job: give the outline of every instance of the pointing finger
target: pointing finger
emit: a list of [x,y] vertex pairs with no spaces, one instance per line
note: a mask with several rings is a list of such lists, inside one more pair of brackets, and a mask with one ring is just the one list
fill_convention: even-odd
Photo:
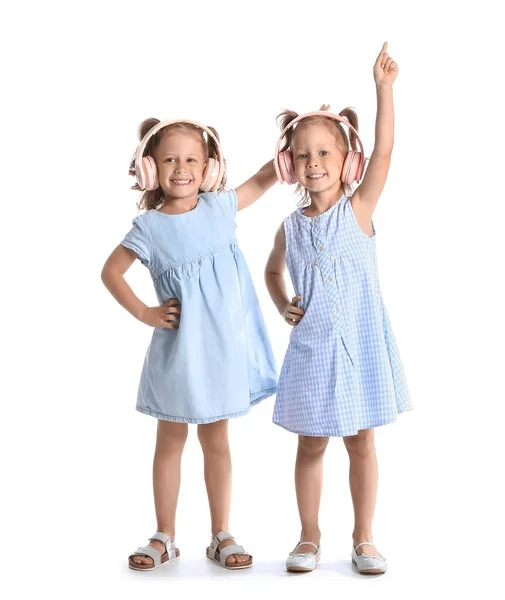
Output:
[[382,67],[386,58],[387,58],[387,47],[388,43],[386,42],[385,42],[376,60],[376,65],[380,65]]

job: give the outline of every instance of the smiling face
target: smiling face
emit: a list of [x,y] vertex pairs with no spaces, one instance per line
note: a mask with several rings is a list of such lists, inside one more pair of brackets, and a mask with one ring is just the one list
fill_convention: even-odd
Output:
[[341,135],[334,124],[322,119],[318,119],[299,123],[295,130],[292,142],[292,152],[296,177],[299,183],[303,186],[312,194],[317,193],[338,191],[341,185],[340,175],[346,152]]
[[159,182],[166,199],[183,199],[197,196],[202,182],[204,169],[206,165],[207,157],[202,136],[199,132],[186,129],[167,129],[154,151],[153,156],[157,165]]

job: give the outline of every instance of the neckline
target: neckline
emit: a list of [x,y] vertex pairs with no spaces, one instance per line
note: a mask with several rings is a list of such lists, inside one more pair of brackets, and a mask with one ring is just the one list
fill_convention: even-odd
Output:
[[157,209],[151,209],[156,213],[166,217],[180,217],[194,213],[200,207],[201,203],[201,197],[202,196],[198,195],[198,200],[194,208],[189,211],[184,212],[180,213],[164,213]]
[[325,218],[334,210],[336,206],[340,204],[343,199],[347,197],[344,193],[337,201],[324,212],[317,215],[311,216],[307,216],[302,213],[309,207],[300,207],[297,211],[300,217],[304,220],[308,222],[315,220],[317,221]]

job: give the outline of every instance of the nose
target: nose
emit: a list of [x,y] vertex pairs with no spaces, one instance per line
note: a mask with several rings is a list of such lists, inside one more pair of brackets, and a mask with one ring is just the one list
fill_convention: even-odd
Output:
[[318,162],[317,164],[316,160],[310,160],[308,164],[308,168],[311,169],[318,168]]

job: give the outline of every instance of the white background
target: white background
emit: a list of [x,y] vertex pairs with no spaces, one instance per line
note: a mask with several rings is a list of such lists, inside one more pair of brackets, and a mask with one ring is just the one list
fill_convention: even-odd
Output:
[[[294,598],[316,597],[322,592],[359,598],[440,597],[452,591],[479,593],[495,588],[501,563],[504,393],[503,244],[503,36],[496,2],[205,2],[21,2],[2,10],[2,270],[1,583],[9,598],[170,597],[196,592],[211,598],[282,594]],[[138,214],[126,169],[137,143],[136,128],[145,117],[196,119],[217,128],[228,163],[229,184],[237,187],[271,157],[278,133],[274,117],[285,107],[304,113],[328,102],[336,113],[349,104],[357,109],[366,155],[372,151],[375,118],[374,61],[385,39],[400,70],[394,89],[396,120],[395,149],[388,182],[374,216],[382,291],[402,355],[415,410],[376,432],[380,479],[373,537],[391,565],[386,576],[366,579],[351,569],[352,509],[347,481],[348,459],[340,439],[332,439],[325,461],[325,483],[321,513],[323,561],[312,575],[287,576],[283,562],[300,535],[293,482],[296,436],[271,424],[272,397],[230,425],[234,478],[231,530],[255,557],[255,568],[234,574],[204,559],[210,531],[200,449],[192,426],[186,449],[176,533],[182,560],[150,574],[127,570],[127,554],[145,543],[155,528],[150,476],[156,421],[135,411],[137,384],[151,331],[116,304],[100,281],[101,266]],[[297,206],[292,188],[277,185],[237,218],[238,236],[254,280],[280,366],[290,331],[272,305],[263,283],[263,269],[278,225]],[[155,297],[148,271],[137,261],[126,276],[140,298],[154,304]]]

